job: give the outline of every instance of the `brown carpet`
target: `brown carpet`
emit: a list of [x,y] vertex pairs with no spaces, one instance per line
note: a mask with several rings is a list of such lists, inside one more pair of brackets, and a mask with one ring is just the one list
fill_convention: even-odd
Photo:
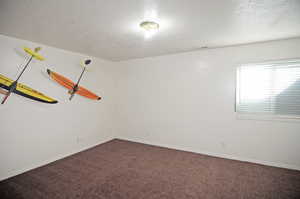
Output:
[[25,173],[4,181],[0,182],[0,199],[7,199],[121,199],[253,199],[257,198],[270,199],[300,199],[300,171],[290,170],[231,160],[158,147],[120,140],[113,140],[88,150]]

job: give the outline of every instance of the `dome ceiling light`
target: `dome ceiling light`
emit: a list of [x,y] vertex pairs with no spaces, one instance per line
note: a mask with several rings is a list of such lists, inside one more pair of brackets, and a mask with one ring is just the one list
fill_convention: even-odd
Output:
[[159,28],[159,24],[153,21],[144,21],[140,23],[140,27],[145,31],[145,38],[149,38],[153,36],[154,34],[158,32]]

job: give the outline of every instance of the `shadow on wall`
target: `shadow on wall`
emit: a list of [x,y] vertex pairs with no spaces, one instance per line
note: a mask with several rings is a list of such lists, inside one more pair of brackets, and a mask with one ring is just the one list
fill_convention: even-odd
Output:
[[300,79],[297,79],[294,83],[287,88],[275,97],[274,104],[275,108],[274,113],[277,115],[296,115],[300,116]]

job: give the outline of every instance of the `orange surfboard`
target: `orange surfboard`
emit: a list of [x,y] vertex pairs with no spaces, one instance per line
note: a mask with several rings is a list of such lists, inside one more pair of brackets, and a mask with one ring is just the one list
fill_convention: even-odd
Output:
[[[48,69],[47,68],[47,72],[52,79],[69,90],[69,91],[73,90],[76,85],[74,82],[67,78],[59,74]],[[81,86],[78,86],[78,91],[77,89],[76,94],[78,94],[84,97],[94,100],[99,100],[102,98],[92,92],[86,89]]]

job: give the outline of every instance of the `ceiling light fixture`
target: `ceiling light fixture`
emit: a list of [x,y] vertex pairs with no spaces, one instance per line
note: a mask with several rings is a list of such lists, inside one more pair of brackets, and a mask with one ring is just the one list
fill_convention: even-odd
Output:
[[159,24],[153,21],[142,21],[144,22],[140,23],[140,27],[145,31],[145,38],[148,38],[152,36],[156,33],[158,32],[159,28]]

